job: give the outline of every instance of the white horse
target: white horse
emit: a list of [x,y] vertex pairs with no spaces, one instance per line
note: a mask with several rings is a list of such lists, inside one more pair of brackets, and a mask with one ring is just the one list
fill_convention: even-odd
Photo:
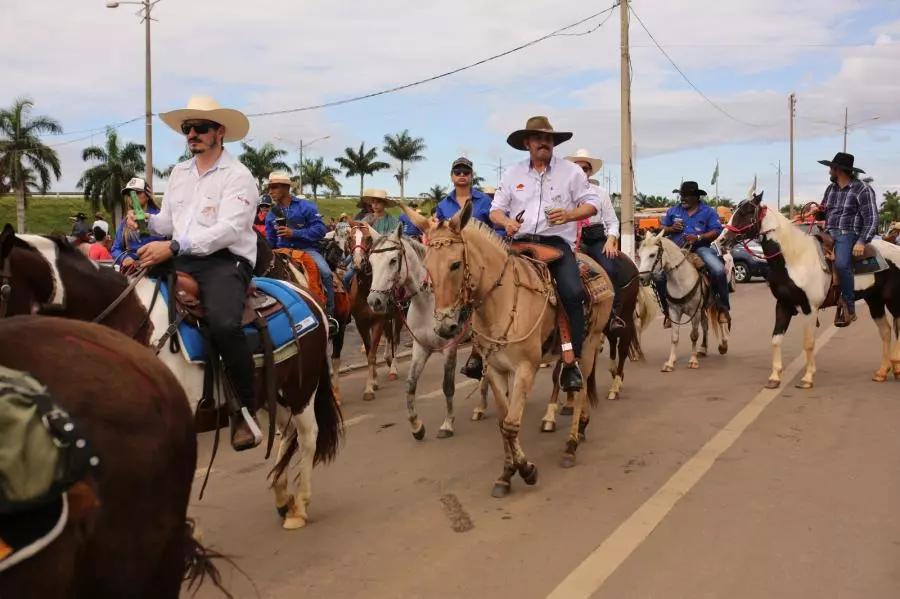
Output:
[[[686,255],[675,243],[660,234],[656,236],[648,235],[639,249],[639,274],[642,284],[646,285],[650,283],[652,276],[665,273],[667,280],[666,286],[669,306],[667,315],[672,322],[671,346],[669,360],[662,366],[662,372],[672,372],[677,358],[680,326],[691,323],[692,353],[688,363],[688,369],[699,369],[699,358],[707,355],[708,332],[711,321],[714,333],[719,340],[718,353],[725,354],[728,349],[728,327],[719,323],[719,311],[713,297],[712,290]],[[702,342],[698,350],[697,342],[700,336],[699,331],[702,327]]]
[[[383,236],[374,242],[368,258],[372,269],[372,286],[368,298],[368,304],[375,313],[386,314],[392,306],[402,313],[398,304],[409,298],[410,304],[405,323],[413,338],[412,358],[406,384],[407,411],[414,438],[421,441],[425,435],[425,427],[419,418],[416,408],[416,393],[418,380],[432,353],[440,353],[444,356],[443,389],[446,406],[446,416],[437,434],[437,438],[448,438],[454,435],[454,410],[453,405],[458,345],[459,339],[449,341],[438,336],[435,332],[434,309],[434,293],[426,283],[426,273],[423,263],[426,248],[417,241],[402,236],[402,224],[394,234]],[[481,385],[481,411],[477,408],[472,420],[480,420],[486,403],[487,385]]]

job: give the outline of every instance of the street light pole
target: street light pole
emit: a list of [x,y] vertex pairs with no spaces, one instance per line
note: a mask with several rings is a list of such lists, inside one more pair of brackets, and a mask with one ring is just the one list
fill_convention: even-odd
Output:
[[848,107],[845,107],[844,131],[843,140],[843,152],[846,153],[847,151],[848,126]]

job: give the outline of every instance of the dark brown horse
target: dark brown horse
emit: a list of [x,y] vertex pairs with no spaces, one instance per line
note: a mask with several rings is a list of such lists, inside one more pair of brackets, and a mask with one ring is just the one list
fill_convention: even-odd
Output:
[[[0,365],[27,372],[47,387],[48,395],[68,413],[100,461],[95,471],[67,490],[69,517],[64,529],[44,550],[0,573],[0,597],[7,599],[31,598],[52,599],[177,599],[184,576],[205,570],[218,582],[218,574],[208,560],[208,554],[193,538],[193,528],[186,515],[198,454],[191,410],[181,385],[147,348],[108,328],[81,322],[36,316],[0,319]],[[24,515],[16,515],[20,531]]]
[[[28,235],[18,236],[8,224],[0,234],[0,260],[4,280],[9,287],[8,315],[37,313],[91,321],[104,314],[113,302],[122,299],[100,322],[159,350],[157,355],[175,375],[193,404],[204,395],[204,367],[171,348],[169,311],[165,301],[158,297],[157,282],[148,278],[129,281],[112,269],[96,266],[63,239]],[[330,461],[335,457],[342,433],[342,417],[331,390],[327,357],[327,322],[321,309],[308,294],[295,290],[296,295],[308,305],[318,325],[296,341],[296,349],[288,345],[276,354],[274,389],[279,392],[276,419],[284,434],[273,473],[276,505],[287,529],[303,527],[307,521],[306,505],[310,502],[312,468],[315,463]],[[293,454],[300,450],[298,499],[287,493],[287,467]],[[269,391],[261,368],[257,373],[257,398],[266,398]]]

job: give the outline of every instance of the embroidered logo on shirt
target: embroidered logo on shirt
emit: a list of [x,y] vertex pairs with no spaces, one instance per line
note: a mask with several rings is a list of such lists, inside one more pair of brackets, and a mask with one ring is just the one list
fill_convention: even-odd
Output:
[[516,190],[523,190],[525,187],[526,186],[522,183],[520,183],[516,185]]
[[209,206],[201,209],[201,215],[205,217],[211,218],[215,218],[218,209],[214,206]]
[[239,195],[236,197],[237,201],[241,202],[244,206],[249,206],[250,204],[250,200],[242,195]]

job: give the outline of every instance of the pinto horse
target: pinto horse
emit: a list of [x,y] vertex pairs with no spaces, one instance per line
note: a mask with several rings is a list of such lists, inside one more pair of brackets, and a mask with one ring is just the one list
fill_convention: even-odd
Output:
[[[8,224],[0,234],[0,264],[2,268],[2,285],[8,286],[5,308],[9,315],[36,313],[99,322],[154,348],[159,358],[176,375],[192,404],[196,404],[206,389],[203,363],[189,361],[186,354],[171,349],[177,325],[171,321],[166,302],[158,298],[160,282],[145,278],[127,279],[113,270],[94,264],[64,239],[29,235],[18,236]],[[272,476],[277,508],[286,530],[304,527],[308,519],[306,507],[310,501],[312,469],[316,463],[332,461],[336,455],[342,434],[342,416],[331,389],[327,356],[327,322],[321,309],[311,297],[295,288],[296,296],[307,304],[319,325],[295,341],[296,349],[287,346],[276,355],[274,383],[278,404],[270,427],[277,423],[283,434]],[[287,494],[288,466],[293,455],[300,451],[298,496]],[[267,380],[257,369],[257,397],[267,397]],[[177,336],[184,348],[181,332]]]
[[[777,211],[762,203],[763,192],[738,205],[722,237],[723,244],[729,248],[740,242],[760,238],[763,251],[769,265],[768,285],[776,300],[775,321],[772,339],[773,365],[766,388],[780,387],[783,368],[781,345],[792,318],[800,311],[805,315],[804,346],[807,364],[805,373],[797,387],[803,389],[813,388],[816,369],[814,357],[815,341],[814,330],[818,323],[818,310],[834,306],[839,295],[833,288],[835,283],[816,238],[807,234]],[[895,379],[900,379],[900,344],[896,341],[900,333],[900,247],[881,240],[874,240],[869,245],[886,260],[889,267],[873,274],[856,275],[856,297],[864,299],[878,328],[882,343],[882,360],[872,379],[877,382],[884,382],[892,368]],[[893,317],[893,326],[887,320],[886,309]]]
[[[0,598],[13,599],[39,597],[43,599],[89,598],[94,599],[177,599],[183,578],[198,578],[204,569],[218,586],[219,577],[206,552],[193,537],[193,525],[186,516],[196,466],[197,448],[190,405],[180,384],[146,347],[111,329],[83,322],[38,316],[21,316],[0,319],[0,365],[28,373],[47,388],[47,395],[67,413],[79,434],[83,434],[97,460],[95,469],[66,491],[67,519],[57,537],[37,553],[6,568],[0,560]],[[40,538],[31,530],[48,508],[0,516],[0,534],[14,529],[20,539]]]

